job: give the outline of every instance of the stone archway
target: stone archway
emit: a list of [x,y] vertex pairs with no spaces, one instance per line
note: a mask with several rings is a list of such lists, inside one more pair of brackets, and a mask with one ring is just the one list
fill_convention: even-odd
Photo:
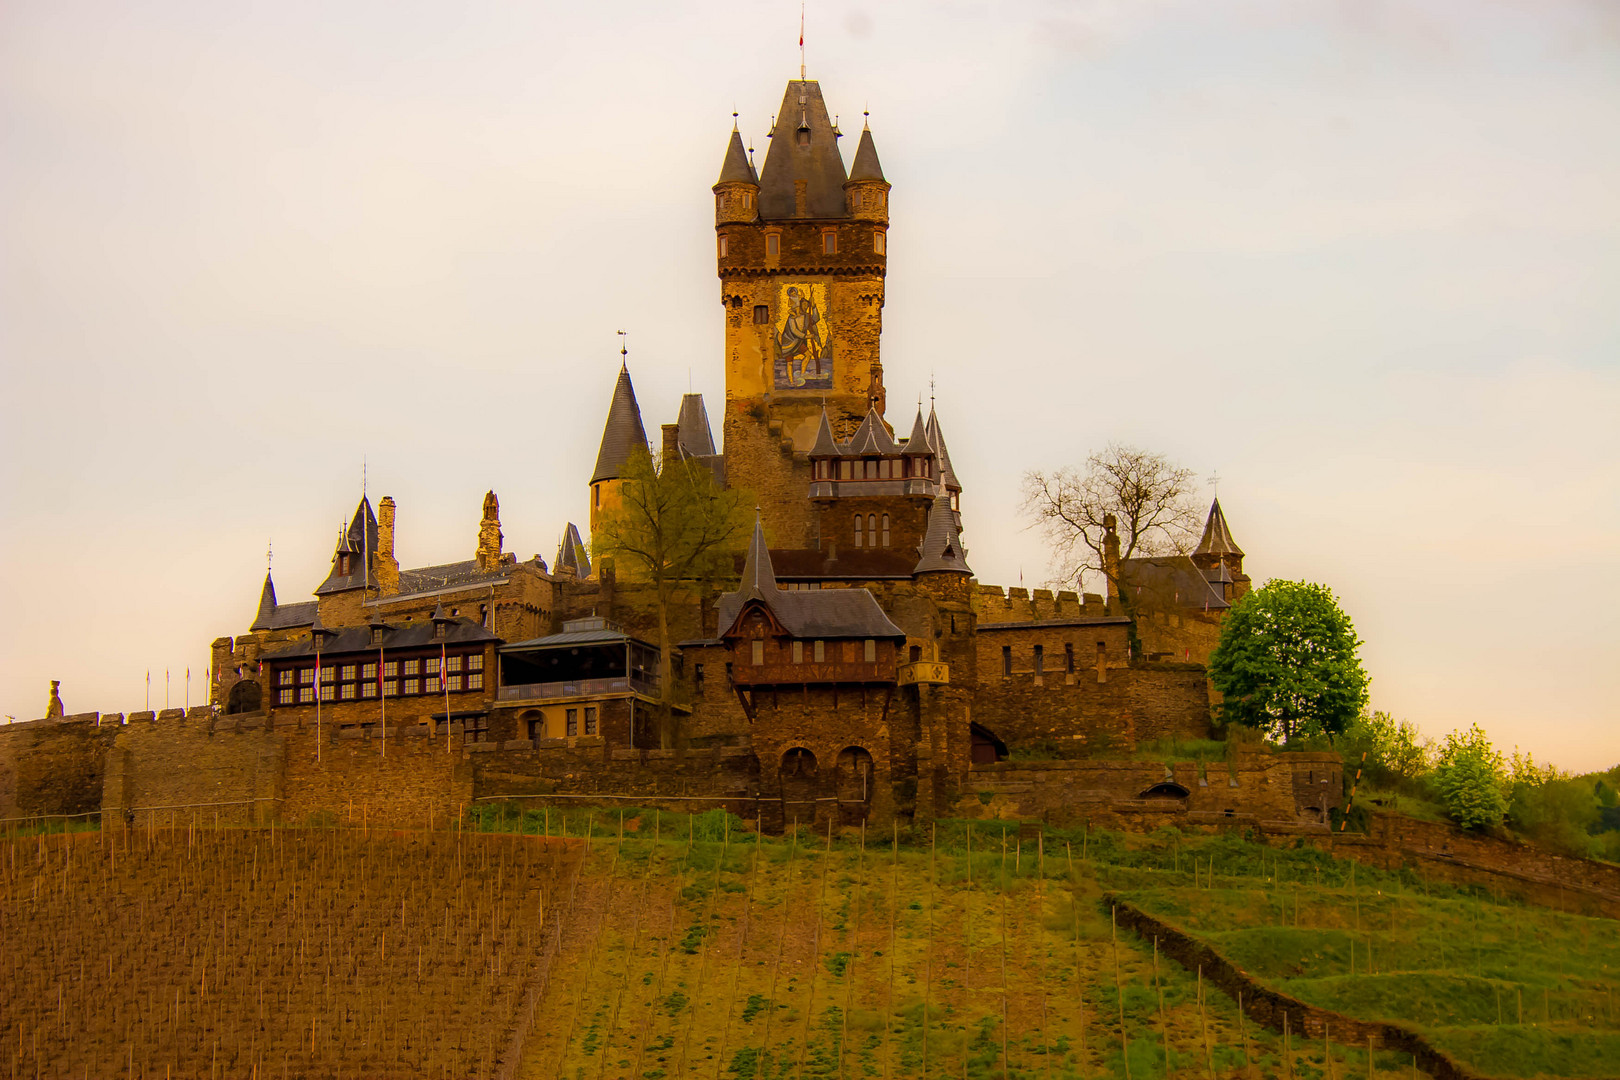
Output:
[[1138,797],[1144,799],[1156,799],[1177,800],[1189,798],[1190,791],[1179,784],[1169,781],[1165,781],[1153,785],[1141,793]]
[[537,709],[529,709],[518,716],[518,726],[517,737],[523,739],[538,740],[547,738],[544,713]]
[[232,686],[229,693],[225,712],[228,714],[254,713],[262,710],[262,688],[255,679],[242,679]]
[[835,768],[837,804],[841,823],[855,825],[864,822],[869,814],[875,786],[875,771],[872,755],[862,747],[850,746],[839,752]]
[[778,777],[784,825],[791,826],[796,823],[811,824],[816,820],[820,787],[819,765],[813,752],[803,747],[792,747],[784,753],[780,763]]

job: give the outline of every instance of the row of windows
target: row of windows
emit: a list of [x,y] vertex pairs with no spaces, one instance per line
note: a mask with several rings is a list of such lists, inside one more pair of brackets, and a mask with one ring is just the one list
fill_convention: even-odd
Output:
[[881,515],[881,530],[879,524],[880,518],[875,514],[855,514],[854,518],[853,533],[853,546],[857,548],[865,547],[890,547],[890,519],[888,514]]
[[[827,230],[822,233],[823,255],[833,255],[838,253],[838,233],[834,230]],[[765,238],[766,258],[780,258],[780,234],[768,233]],[[886,255],[886,233],[881,230],[875,230],[872,237],[873,253],[881,255]],[[719,258],[729,257],[729,234],[720,234],[717,239]]]
[[[765,641],[755,639],[751,644],[751,661],[754,666],[762,666],[765,662]],[[812,644],[811,653],[813,663],[826,663],[826,641],[816,639]],[[791,655],[793,664],[801,664],[805,662],[805,650],[803,641],[796,640],[791,643]],[[877,658],[875,639],[866,639],[863,644],[862,656],[865,662],[875,662]],[[854,662],[854,642],[845,642],[845,662]]]
[[[348,701],[484,689],[484,657],[482,653],[446,657],[441,673],[439,657],[422,657],[381,662],[375,661],[321,665],[319,677],[318,696],[321,702]],[[280,668],[276,673],[276,701],[278,705],[311,704],[317,700],[316,668],[312,663],[306,666]]]
[[[1045,672],[1045,647],[1037,643],[1033,648],[1033,674],[1042,676]],[[1073,643],[1064,643],[1064,673],[1073,674],[1076,670],[1076,655]],[[1013,675],[1013,646],[1002,646],[1003,675],[1008,676]],[[1106,659],[1106,643],[1099,641],[1097,645],[1097,655],[1099,662]]]
[[813,479],[836,480],[884,480],[916,477],[933,478],[933,462],[931,458],[910,456],[902,458],[873,458],[838,460],[819,460],[814,463]]

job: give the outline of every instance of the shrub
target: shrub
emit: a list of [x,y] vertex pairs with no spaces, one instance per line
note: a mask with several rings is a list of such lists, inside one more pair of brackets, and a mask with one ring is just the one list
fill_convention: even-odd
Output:
[[1455,822],[1465,828],[1489,828],[1501,824],[1508,810],[1505,767],[1502,755],[1494,748],[1483,730],[1474,724],[1465,732],[1452,732],[1445,737],[1434,774],[1435,785],[1445,806]]

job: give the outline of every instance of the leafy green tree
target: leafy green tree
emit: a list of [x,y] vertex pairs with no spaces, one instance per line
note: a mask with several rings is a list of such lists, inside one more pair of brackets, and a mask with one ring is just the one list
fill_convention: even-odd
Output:
[[1418,781],[1430,771],[1432,754],[1431,742],[1422,739],[1416,726],[1408,721],[1397,721],[1385,711],[1375,711],[1355,719],[1333,743],[1344,756],[1347,766],[1359,765],[1364,752],[1366,776],[1378,784],[1415,790]]
[[1340,608],[1331,590],[1320,584],[1275,579],[1241,598],[1225,617],[1219,642],[1209,661],[1209,676],[1222,697],[1221,719],[1253,727],[1285,742],[1299,736],[1337,735],[1359,716],[1367,700],[1368,680],[1357,653],[1360,642],[1348,615]]
[[1455,822],[1465,828],[1490,828],[1501,824],[1508,810],[1507,790],[1508,778],[1503,757],[1493,746],[1483,729],[1474,724],[1465,732],[1452,732],[1445,736],[1434,772],[1434,783],[1442,801]]
[[1546,846],[1577,856],[1586,857],[1599,847],[1592,838],[1600,823],[1601,795],[1590,779],[1572,776],[1550,765],[1537,765],[1529,753],[1520,754],[1516,749],[1509,762],[1507,819],[1515,830]]
[[684,583],[718,581],[735,576],[735,556],[743,549],[752,525],[752,494],[720,486],[707,464],[683,457],[668,461],[655,461],[647,450],[638,448],[626,463],[619,499],[607,507],[595,526],[593,556],[613,559],[629,578],[649,582],[654,593],[659,651],[660,742],[666,748],[674,744],[674,727],[672,710],[670,609],[674,595]]

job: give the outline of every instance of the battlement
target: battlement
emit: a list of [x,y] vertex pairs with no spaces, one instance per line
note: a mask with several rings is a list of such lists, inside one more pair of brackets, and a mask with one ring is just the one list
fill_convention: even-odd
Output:
[[1041,622],[1068,619],[1104,618],[1110,615],[1100,595],[1087,592],[1082,598],[1077,592],[1065,590],[1056,592],[1045,588],[1029,589],[1022,587],[1008,587],[981,583],[976,586],[971,604],[980,624]]

